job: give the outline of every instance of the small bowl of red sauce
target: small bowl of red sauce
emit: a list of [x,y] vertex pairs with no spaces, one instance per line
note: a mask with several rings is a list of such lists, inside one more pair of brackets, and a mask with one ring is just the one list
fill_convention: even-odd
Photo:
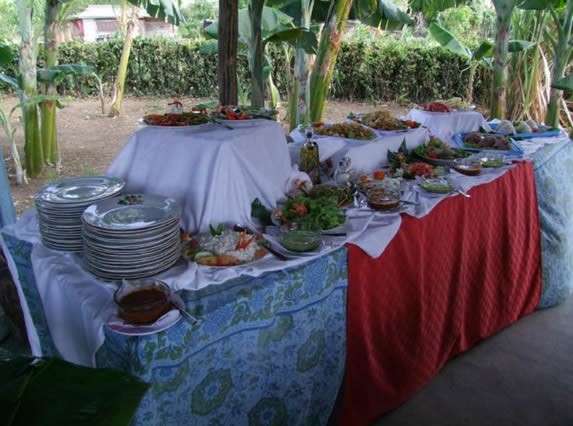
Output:
[[479,158],[472,157],[463,158],[455,159],[453,163],[453,168],[458,172],[465,175],[470,176],[478,176],[481,172],[482,164]]
[[134,324],[152,324],[165,314],[172,309],[171,294],[171,290],[167,284],[158,280],[152,280],[130,281],[124,280],[122,284],[114,294],[114,300],[118,308],[118,316],[127,323]]

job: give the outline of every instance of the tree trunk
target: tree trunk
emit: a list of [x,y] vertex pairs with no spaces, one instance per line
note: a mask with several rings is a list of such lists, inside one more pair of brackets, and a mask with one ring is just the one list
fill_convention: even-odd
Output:
[[[56,102],[52,100],[46,100],[41,103],[42,133],[42,141],[45,163],[59,168],[59,157],[57,136],[56,115]],[[45,41],[45,63],[46,67],[51,67],[57,65],[58,61],[57,28],[57,23],[59,4],[58,0],[47,0],[46,5],[44,35]],[[45,95],[57,96],[56,84],[53,83],[45,86]]]
[[261,23],[264,0],[248,0],[248,6],[249,20],[251,28],[250,40],[248,42],[248,57],[251,85],[251,105],[257,107],[263,107],[265,99],[264,90],[263,59],[263,53],[262,32]]
[[22,113],[25,143],[24,147],[25,157],[25,164],[27,175],[31,177],[36,177],[42,172],[44,160],[41,139],[37,104],[29,100],[37,95],[36,58],[34,43],[32,20],[33,8],[33,4],[32,0],[18,0],[17,4],[21,37],[19,67],[21,78],[21,85],[20,102],[22,109]]
[[223,105],[237,105],[237,50],[238,28],[238,0],[219,0],[219,15],[218,32],[219,36],[218,51],[218,72],[219,94],[219,102]]
[[313,122],[320,121],[322,118],[334,67],[340,47],[344,29],[351,8],[352,0],[335,0],[331,7],[325,24],[321,34],[318,51],[311,75],[310,80],[310,118]]
[[[559,26],[559,35],[555,51],[553,69],[551,79],[552,82],[556,81],[564,76],[570,58],[571,50],[569,43],[572,31],[573,19],[573,0],[567,0],[567,5],[563,21],[555,23]],[[560,119],[560,107],[562,99],[563,91],[551,87],[548,107],[545,119],[545,124],[554,127],[558,127]]]
[[[310,68],[310,55],[306,53],[303,48],[298,47],[295,53],[294,73],[293,92],[289,101],[289,128],[292,130],[309,119],[308,115],[309,95],[308,87]],[[301,20],[300,27],[309,30],[311,22],[311,17],[314,4],[314,0],[302,0]]]
[[508,61],[508,44],[510,32],[510,23],[512,14],[516,4],[516,0],[493,0],[496,13],[497,30],[495,40],[493,64],[492,85],[492,91],[490,107],[490,118],[505,119],[506,101],[507,75]]
[[[134,15],[132,12],[125,23],[124,42],[122,52],[115,83],[113,100],[108,115],[110,117],[116,117],[120,115],[122,102],[124,94],[129,59],[134,37],[135,27]],[[121,7],[127,7],[125,4]]]

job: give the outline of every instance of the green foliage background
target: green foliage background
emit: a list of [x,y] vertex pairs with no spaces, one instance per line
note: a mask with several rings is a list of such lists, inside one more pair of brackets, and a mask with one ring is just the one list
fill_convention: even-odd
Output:
[[[398,101],[425,102],[438,98],[447,98],[465,95],[469,72],[463,60],[439,47],[420,42],[411,42],[400,40],[389,40],[370,43],[350,40],[343,42],[336,66],[330,94],[331,98],[373,101]],[[184,40],[178,41],[160,38],[136,38],[134,43],[129,64],[126,86],[126,94],[138,96],[171,96],[175,95],[217,98],[217,56],[200,52],[201,41]],[[77,63],[93,65],[102,81],[107,94],[111,93],[122,48],[122,40],[116,39],[110,41],[95,43],[67,42],[59,46],[59,63]],[[97,94],[96,80],[92,78],[76,77],[65,81],[58,89],[62,94],[72,96],[92,96]],[[274,66],[273,77],[284,99],[288,94],[290,83],[286,77],[288,62],[281,47],[270,48]],[[475,95],[477,103],[486,103],[487,75],[481,72],[475,82]],[[244,85],[248,80],[246,56],[239,56],[240,82]],[[14,71],[5,69],[8,74]]]

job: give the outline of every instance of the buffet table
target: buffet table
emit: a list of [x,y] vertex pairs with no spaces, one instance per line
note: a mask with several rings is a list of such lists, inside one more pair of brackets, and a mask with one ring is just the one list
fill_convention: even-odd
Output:
[[490,184],[476,187],[470,190],[471,199],[451,198],[443,201],[428,215],[420,219],[404,216],[400,230],[381,256],[375,260],[353,245],[349,245],[349,272],[347,345],[348,350],[340,425],[367,425],[378,416],[404,402],[427,383],[449,359],[535,310],[541,295],[541,262],[538,213],[532,164],[523,163]]
[[[16,225],[2,229],[3,247],[17,285],[34,356],[57,356],[86,365],[120,368],[153,384],[137,414],[137,424],[299,424],[325,424],[332,409],[346,367],[342,423],[366,424],[378,415],[404,401],[428,381],[449,358],[536,308],[541,292],[541,250],[544,246],[543,227],[540,236],[534,178],[539,192],[549,177],[533,174],[532,163],[521,163],[482,175],[477,179],[457,176],[459,188],[470,191],[471,199],[454,194],[444,199],[429,198],[401,214],[350,218],[347,238],[330,240],[318,256],[297,259],[284,263],[269,257],[256,265],[212,271],[184,261],[159,276],[178,292],[188,310],[200,320],[193,325],[182,320],[169,329],[149,336],[123,336],[103,325],[114,309],[111,296],[117,284],[98,281],[83,268],[81,255],[51,251],[40,244],[33,210],[25,214]],[[211,201],[211,210],[219,220],[248,220],[245,202],[261,195],[269,205],[296,175],[289,164],[287,147],[275,142],[277,124],[262,122],[260,139],[257,125],[239,123],[250,130],[236,131],[209,125],[200,132],[199,142],[181,129],[165,129],[178,143],[166,142],[158,128],[144,128],[134,135],[107,172],[126,176],[130,191],[155,191],[176,197],[186,207],[185,225],[202,227],[214,219],[201,213],[201,189],[212,182],[208,179],[195,182],[193,172],[178,169],[192,160],[201,168],[201,151],[213,152],[212,160],[231,149],[252,168],[254,159],[239,153],[252,150],[249,138],[267,149],[276,145],[282,159],[272,161],[274,150],[262,149],[257,161],[278,165],[279,178],[263,181],[257,171],[242,172],[238,181],[248,182],[249,196],[230,194],[241,207],[238,219],[225,205]],[[552,151],[536,166],[536,173],[550,172],[554,159],[571,152],[571,144],[565,141],[541,149]],[[228,160],[209,169],[218,180],[232,181],[233,176],[226,172]],[[553,196],[569,190],[562,187],[553,188]],[[218,136],[217,144],[206,135],[209,131]]]

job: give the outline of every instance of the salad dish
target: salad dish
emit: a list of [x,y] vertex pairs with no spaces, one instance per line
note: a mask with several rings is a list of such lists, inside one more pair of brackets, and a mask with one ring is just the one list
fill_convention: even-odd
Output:
[[427,193],[436,196],[447,195],[453,191],[453,186],[451,182],[447,179],[443,177],[439,177],[437,178],[423,178],[419,179],[418,183],[419,187],[423,189],[425,193]]
[[210,226],[210,232],[192,236],[184,233],[183,242],[182,255],[186,260],[194,262],[200,265],[215,267],[225,267],[234,266],[251,263],[264,257],[268,252],[265,247],[261,244],[262,240],[258,235],[249,234],[247,231],[236,231],[220,224],[216,227]]
[[373,130],[354,122],[339,123],[331,124],[326,124],[319,122],[313,125],[314,134],[321,136],[330,136],[350,139],[370,141],[376,138],[376,135]]
[[378,170],[371,174],[366,174],[360,175],[357,181],[357,185],[360,190],[365,193],[370,190],[374,189],[378,189],[386,191],[390,191],[395,192],[400,191],[402,179],[400,178],[395,178],[391,177],[387,171]]
[[413,179],[416,177],[433,177],[443,175],[446,171],[442,166],[434,166],[425,162],[419,161],[418,157],[409,151],[406,145],[405,141],[403,141],[397,152],[388,150],[387,157],[390,168],[390,174],[394,177],[403,177],[409,179]]
[[458,148],[453,148],[437,138],[433,138],[427,143],[416,147],[413,152],[414,155],[426,163],[438,166],[444,166],[448,167],[453,165],[454,160],[467,157],[471,155],[471,153],[465,150]]
[[394,117],[387,111],[380,110],[374,112],[362,114],[356,114],[350,113],[348,118],[356,122],[381,131],[395,131],[408,130],[412,128],[418,128],[421,124],[412,120],[401,120]]
[[349,186],[332,184],[317,184],[312,187],[310,191],[307,192],[307,194],[310,198],[315,199],[323,197],[335,197],[337,201],[338,207],[346,207],[350,205],[353,201],[353,197],[352,190]]
[[213,110],[212,115],[214,118],[234,121],[239,120],[248,120],[261,118],[266,119],[275,120],[278,111],[274,109],[270,109],[248,106],[243,105],[233,106],[226,105],[226,106],[219,105]]
[[342,225],[346,222],[346,214],[338,207],[338,198],[331,196],[324,196],[316,198],[302,195],[287,199],[283,206],[276,208],[272,213],[272,219],[275,224],[279,226],[285,224],[296,223],[300,226],[308,228],[326,230],[332,229]]
[[157,126],[191,126],[204,124],[210,122],[209,116],[200,112],[182,112],[180,113],[150,114],[144,116],[143,121],[145,124]]

